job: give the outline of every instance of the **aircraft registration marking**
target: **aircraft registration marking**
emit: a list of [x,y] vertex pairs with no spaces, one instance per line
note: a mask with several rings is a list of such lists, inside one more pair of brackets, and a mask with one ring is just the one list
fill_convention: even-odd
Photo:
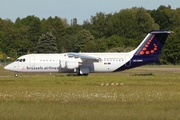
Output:
[[143,62],[143,60],[141,59],[136,59],[138,60],[133,60],[133,62]]

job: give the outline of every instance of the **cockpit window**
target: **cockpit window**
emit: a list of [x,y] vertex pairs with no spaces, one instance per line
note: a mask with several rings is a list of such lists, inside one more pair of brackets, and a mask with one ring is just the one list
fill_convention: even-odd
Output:
[[21,62],[25,62],[27,60],[23,59],[18,59],[15,61],[19,62],[17,61]]

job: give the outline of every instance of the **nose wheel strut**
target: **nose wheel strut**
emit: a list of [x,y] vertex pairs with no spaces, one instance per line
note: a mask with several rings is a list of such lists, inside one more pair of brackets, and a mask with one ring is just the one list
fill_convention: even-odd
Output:
[[18,77],[18,73],[15,73],[14,76],[17,77]]

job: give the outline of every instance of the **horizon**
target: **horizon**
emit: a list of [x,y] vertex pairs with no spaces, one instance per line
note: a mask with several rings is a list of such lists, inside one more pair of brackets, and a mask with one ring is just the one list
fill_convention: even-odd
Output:
[[140,0],[136,1],[128,0],[125,1],[121,0],[114,0],[110,1],[106,0],[101,1],[89,0],[84,1],[84,0],[75,1],[71,0],[62,1],[54,0],[37,0],[39,1],[33,0],[30,1],[26,0],[13,1],[9,0],[1,0],[0,9],[0,18],[5,20],[10,19],[13,23],[18,18],[23,19],[21,18],[25,18],[28,16],[33,16],[33,15],[41,19],[42,20],[43,18],[46,19],[50,17],[54,18],[55,16],[59,17],[63,19],[67,19],[69,25],[71,21],[71,20],[75,18],[77,19],[77,24],[81,25],[86,20],[90,20],[91,16],[95,16],[97,12],[98,13],[101,12],[107,14],[118,12],[121,10],[125,9],[129,9],[135,7],[139,8],[142,7],[147,10],[152,10],[156,9],[160,6],[162,5],[168,7],[166,6],[171,6],[171,9],[175,9],[179,8],[178,3],[180,3],[180,1],[174,0],[173,1],[169,0],[164,1],[162,0],[157,1],[153,0],[149,1]]

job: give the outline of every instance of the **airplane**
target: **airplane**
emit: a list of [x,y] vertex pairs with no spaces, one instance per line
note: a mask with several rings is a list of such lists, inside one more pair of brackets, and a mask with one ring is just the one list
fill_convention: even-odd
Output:
[[45,72],[54,73],[52,72],[63,73],[75,73],[78,75],[82,75],[86,76],[90,73],[101,72],[99,73],[106,72],[114,72],[121,71],[136,67],[150,63],[158,61],[158,57],[168,36],[173,31],[158,30],[154,30],[150,32],[149,32],[139,45],[139,46],[130,52],[114,53],[108,52],[110,53],[79,53],[71,52],[56,54],[30,54],[24,55],[20,57],[15,61],[11,63],[4,67],[5,70],[9,70],[15,72],[14,76],[17,77],[19,72],[41,72],[39,73]]

